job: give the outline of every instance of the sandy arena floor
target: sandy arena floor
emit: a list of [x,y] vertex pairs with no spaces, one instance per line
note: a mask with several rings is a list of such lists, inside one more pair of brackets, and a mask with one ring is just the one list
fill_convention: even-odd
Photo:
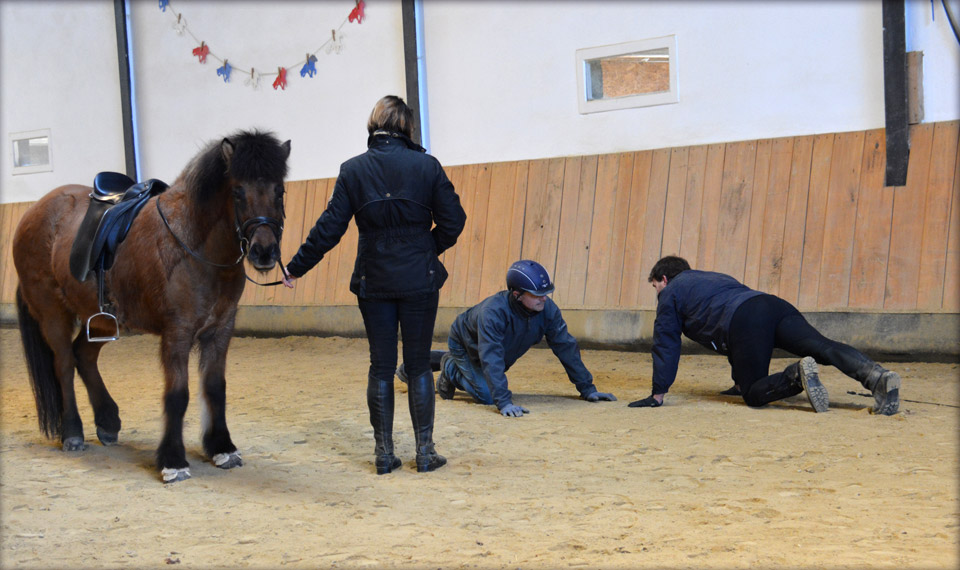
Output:
[[156,336],[128,336],[104,349],[102,372],[122,413],[121,445],[105,449],[96,440],[90,407],[82,397],[88,450],[67,455],[40,434],[16,330],[0,330],[0,565],[4,568],[159,568],[174,564],[196,568],[879,568],[957,568],[960,564],[958,477],[960,381],[957,364],[899,363],[905,400],[897,417],[871,416],[862,387],[830,367],[822,373],[831,397],[831,412],[816,415],[802,396],[757,410],[717,393],[730,385],[726,360],[711,356],[685,356],[667,406],[656,409],[630,409],[627,402],[650,394],[649,354],[585,350],[584,359],[601,390],[616,393],[620,402],[591,404],[580,400],[550,351],[532,350],[510,373],[515,401],[533,412],[522,419],[502,418],[493,408],[473,404],[460,393],[454,401],[438,400],[436,442],[450,464],[435,473],[417,474],[412,464],[414,448],[404,389],[399,381],[395,433],[403,468],[388,476],[374,475],[373,442],[365,404],[366,340],[335,338],[233,339],[228,366],[228,422],[246,465],[228,472],[217,469],[201,456],[197,399],[188,410],[185,434],[193,479],[164,487],[151,463],[161,432],[161,380]]

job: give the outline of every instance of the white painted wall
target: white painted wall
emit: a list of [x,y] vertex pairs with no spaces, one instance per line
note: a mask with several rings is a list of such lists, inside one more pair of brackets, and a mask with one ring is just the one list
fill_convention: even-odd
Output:
[[[612,152],[817,133],[857,130],[884,127],[882,8],[881,1],[818,0],[641,2],[611,1],[580,2],[489,0],[425,0],[425,41],[433,150],[445,163],[454,164]],[[678,37],[680,102],[676,104],[583,115],[578,114],[575,50],[673,34]],[[958,47],[940,7],[936,24],[928,26],[930,1],[909,0],[908,13],[915,48],[925,49],[925,87],[928,121],[958,119]]]
[[[427,0],[424,12],[433,144],[452,164],[612,152],[824,132],[846,131],[877,127],[884,124],[881,3],[824,1],[728,2],[713,0],[698,2],[523,2],[480,0]],[[575,50],[674,34],[678,37],[680,103],[583,115],[578,114]]]
[[[386,94],[405,95],[400,2],[389,0],[367,0],[363,23],[348,23],[342,28],[343,46],[341,54],[318,53],[317,76],[301,78],[300,69],[307,53],[316,51],[346,19],[355,3],[351,0],[326,1],[230,2],[219,0],[172,1],[166,13],[159,11],[157,0],[134,0],[131,12],[136,43],[135,63],[143,177],[172,180],[206,142],[220,138],[238,129],[257,128],[274,131],[281,140],[292,139],[289,180],[337,176],[341,162],[366,150],[366,121],[375,102]],[[222,64],[209,55],[204,65],[191,52],[198,43],[186,33],[178,35],[172,27],[180,12],[195,36],[210,46],[211,52],[235,66],[230,82],[226,84],[215,72]],[[288,66],[286,90],[272,88],[275,76],[264,77],[258,90],[245,85],[251,66],[263,73],[275,73],[278,66]]]
[[[4,150],[0,155],[0,203],[33,201],[58,185],[79,182],[90,184],[99,170],[125,170],[125,163],[113,3],[101,0],[80,1],[4,0],[0,4],[0,135]],[[11,133],[50,128],[53,172],[13,175]]]
[[[584,2],[552,0],[424,0],[426,61],[432,153],[446,165],[599,153],[883,127],[884,123],[881,1],[815,0],[662,2],[615,0]],[[366,21],[346,24],[342,54],[319,54],[316,78],[300,78],[298,62],[325,42],[331,28],[338,28],[354,5],[353,0],[249,2],[220,0],[173,0],[167,14],[159,11],[157,0],[132,0],[131,10],[142,175],[171,181],[204,143],[239,129],[259,127],[293,140],[290,180],[336,176],[340,162],[365,150],[365,121],[374,102],[385,93],[405,94],[400,0],[367,0]],[[1,75],[0,132],[7,147],[0,168],[0,202],[29,201],[61,183],[90,181],[98,170],[124,170],[113,8],[111,0],[0,0]],[[577,112],[575,49],[668,35],[679,36],[680,100],[678,104],[582,115]],[[938,0],[931,20],[929,0],[907,0],[908,50],[923,50],[926,121],[957,120],[960,111],[958,46]],[[8,132],[52,128],[54,173],[11,176]],[[191,31],[237,67],[229,85],[215,75],[220,63],[211,57],[203,66],[191,55],[194,39],[174,32],[175,12],[183,12]],[[269,76],[256,91],[244,85],[243,67],[272,72],[279,65],[290,66],[287,90],[273,90]]]
[[[941,0],[936,0],[932,3],[928,0],[906,0],[906,27],[907,51],[923,51],[924,122],[933,122],[957,119],[960,114],[960,45],[952,31]],[[960,0],[947,0],[954,18],[960,21]]]

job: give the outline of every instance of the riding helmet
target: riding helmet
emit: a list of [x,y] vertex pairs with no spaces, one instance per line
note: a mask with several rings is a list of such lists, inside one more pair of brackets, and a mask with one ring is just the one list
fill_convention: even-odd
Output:
[[547,295],[553,292],[555,288],[548,273],[544,267],[535,261],[529,260],[521,260],[512,264],[507,272],[506,281],[508,289],[513,290],[529,292],[538,296],[542,296]]

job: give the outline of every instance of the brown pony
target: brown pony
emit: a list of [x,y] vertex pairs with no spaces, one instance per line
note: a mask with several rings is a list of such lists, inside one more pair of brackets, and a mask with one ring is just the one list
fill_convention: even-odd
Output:
[[[245,285],[244,256],[260,273],[272,269],[279,259],[283,215],[283,196],[290,142],[281,143],[270,133],[239,132],[203,149],[165,192],[150,199],[115,252],[115,261],[103,279],[121,327],[161,335],[160,352],[166,382],[164,399],[165,431],[155,457],[165,483],[190,478],[183,442],[183,419],[188,403],[188,359],[193,347],[199,347],[200,393],[204,401],[202,433],[203,450],[217,466],[226,470],[243,464],[229,433],[225,415],[225,363],[239,301]],[[64,451],[80,451],[86,447],[74,389],[74,368],[80,374],[91,402],[98,439],[105,445],[117,444],[121,424],[117,406],[105,386],[96,363],[103,344],[88,339],[114,334],[116,324],[106,319],[91,320],[89,336],[83,324],[99,310],[97,282],[93,274],[82,282],[72,276],[69,266],[71,247],[90,200],[91,187],[70,184],[52,190],[26,212],[13,237],[13,257],[20,281],[16,295],[21,335],[42,430],[50,439],[59,435]]]

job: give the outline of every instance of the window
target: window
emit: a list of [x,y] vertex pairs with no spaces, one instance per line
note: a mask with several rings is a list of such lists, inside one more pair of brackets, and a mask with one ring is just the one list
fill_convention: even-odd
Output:
[[576,52],[579,110],[581,114],[619,109],[678,103],[678,73],[676,36],[661,37],[607,46],[580,49]]
[[12,147],[13,168],[12,175],[45,172],[53,171],[49,128],[40,130],[9,134]]

